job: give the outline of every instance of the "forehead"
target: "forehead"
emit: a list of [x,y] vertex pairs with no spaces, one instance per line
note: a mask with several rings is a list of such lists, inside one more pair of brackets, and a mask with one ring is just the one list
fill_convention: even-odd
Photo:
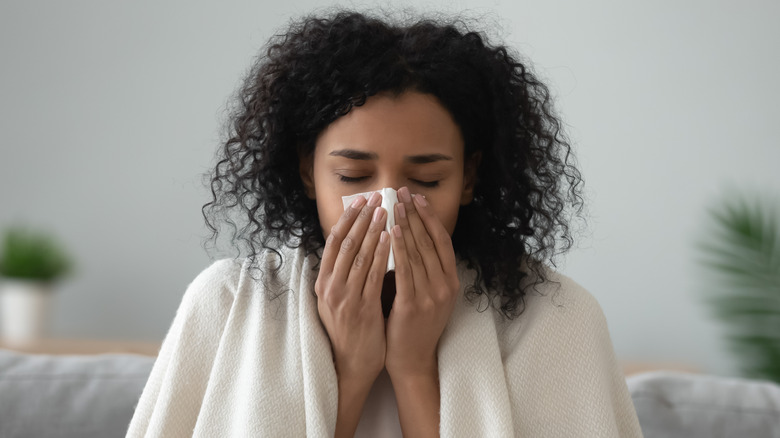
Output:
[[449,112],[433,95],[416,92],[406,92],[399,95],[379,94],[368,98],[364,105],[352,108],[349,113],[333,122],[318,136],[315,153],[319,156],[329,156],[333,150],[348,149],[361,150],[375,154],[380,159],[425,154],[444,154],[461,161],[463,156],[463,140],[459,128]]

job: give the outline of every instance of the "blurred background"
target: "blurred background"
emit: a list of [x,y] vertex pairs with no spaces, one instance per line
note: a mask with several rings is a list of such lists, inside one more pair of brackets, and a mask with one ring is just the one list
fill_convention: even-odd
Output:
[[[206,233],[199,207],[210,199],[201,177],[213,164],[228,101],[266,40],[296,17],[333,3],[311,0],[265,1],[4,1],[0,3],[0,230],[19,222],[52,232],[73,255],[76,270],[57,286],[52,306],[51,337],[75,339],[162,341],[187,285],[212,260],[201,245]],[[349,8],[414,6],[417,11],[463,12],[466,17],[478,18],[488,33],[520,52],[552,89],[584,176],[589,218],[576,246],[557,267],[585,287],[601,302],[619,359],[670,363],[724,376],[735,373],[735,361],[724,345],[722,324],[712,319],[702,302],[707,282],[696,261],[695,241],[707,240],[705,210],[731,186],[762,193],[780,193],[780,153],[776,130],[780,116],[780,26],[780,3],[767,1],[612,2],[474,0],[470,1],[341,3]]]

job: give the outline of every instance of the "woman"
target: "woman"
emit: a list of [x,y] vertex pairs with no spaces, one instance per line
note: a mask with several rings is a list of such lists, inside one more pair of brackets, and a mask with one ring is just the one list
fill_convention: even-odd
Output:
[[[572,245],[565,208],[581,211],[580,178],[544,85],[503,46],[490,46],[482,36],[456,25],[424,20],[399,26],[357,13],[343,12],[322,18],[307,17],[273,39],[248,76],[240,93],[229,134],[210,182],[214,199],[203,207],[206,220],[216,237],[222,217],[235,227],[234,242],[244,246],[245,258],[218,261],[199,275],[186,292],[135,413],[127,436],[493,436],[642,436],[634,409],[616,361],[602,311],[588,291],[546,265]],[[398,194],[391,211],[381,207],[381,188]],[[392,247],[395,270],[385,274]]]

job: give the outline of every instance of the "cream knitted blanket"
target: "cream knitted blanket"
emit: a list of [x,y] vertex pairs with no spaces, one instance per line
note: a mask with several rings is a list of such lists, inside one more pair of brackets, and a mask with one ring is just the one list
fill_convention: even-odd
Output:
[[[284,248],[284,262],[277,271],[278,259],[270,254],[257,258],[265,273],[264,281],[253,280],[247,261],[221,260],[208,267],[189,285],[159,353],[128,430],[127,437],[333,437],[337,412],[337,382],[328,337],[320,322],[313,290],[315,257],[304,257],[302,251]],[[440,432],[442,437],[642,437],[623,375],[617,365],[603,312],[590,293],[563,275],[550,271],[550,277],[559,283],[539,287],[544,295],[528,294],[526,311],[516,319],[506,322],[495,312],[461,298],[438,345],[441,399]],[[459,265],[462,288],[472,283],[473,273]]]

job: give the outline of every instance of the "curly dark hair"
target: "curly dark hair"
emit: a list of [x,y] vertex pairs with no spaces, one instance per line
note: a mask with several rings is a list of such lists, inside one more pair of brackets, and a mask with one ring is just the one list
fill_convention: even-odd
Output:
[[[452,115],[462,134],[467,158],[478,151],[482,154],[472,203],[461,207],[452,239],[455,253],[478,273],[475,283],[467,288],[469,297],[486,294],[495,307],[510,319],[524,311],[527,290],[547,280],[543,261],[555,265],[554,257],[573,247],[569,209],[582,213],[581,178],[560,121],[554,114],[549,89],[504,46],[491,46],[483,33],[469,31],[461,19],[446,23],[425,19],[408,24],[389,23],[383,19],[351,11],[341,11],[325,17],[308,17],[293,23],[285,33],[274,36],[247,75],[230,114],[227,137],[220,151],[217,165],[208,176],[213,199],[202,207],[204,218],[216,242],[219,217],[232,226],[232,243],[247,249],[250,257],[285,244],[320,256],[324,242],[315,202],[307,196],[299,172],[299,157],[313,153],[317,137],[329,124],[380,91],[397,95],[408,90],[433,94]],[[233,210],[239,212],[238,224],[229,217]]]

